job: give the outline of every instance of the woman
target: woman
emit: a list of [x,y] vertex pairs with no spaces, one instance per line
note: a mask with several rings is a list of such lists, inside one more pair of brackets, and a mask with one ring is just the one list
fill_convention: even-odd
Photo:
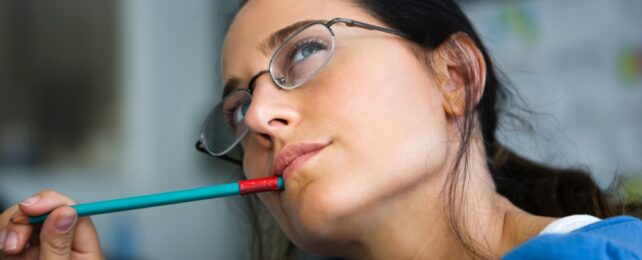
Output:
[[[318,254],[358,259],[534,258],[611,257],[642,256],[642,222],[629,216],[599,220],[614,215],[612,208],[592,180],[583,172],[557,170],[529,162],[503,147],[495,138],[499,110],[506,100],[507,92],[499,82],[491,61],[473,28],[455,3],[447,0],[419,1],[350,1],[252,0],[243,5],[229,28],[223,50],[224,99],[206,122],[199,149],[224,158],[238,143],[243,150],[243,167],[247,179],[282,174],[287,188],[283,191],[258,195],[289,240],[301,249]],[[52,191],[44,191],[4,212],[0,225],[5,235],[4,252],[9,255],[92,258],[101,256],[96,234],[88,217],[77,219],[69,199]],[[39,215],[53,209],[52,215],[43,225],[38,239],[31,226],[7,224],[11,214]],[[27,250],[24,246],[31,236],[33,242]]]

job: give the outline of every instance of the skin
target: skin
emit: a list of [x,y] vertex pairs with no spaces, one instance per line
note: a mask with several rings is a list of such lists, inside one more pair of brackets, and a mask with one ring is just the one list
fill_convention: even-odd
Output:
[[[264,74],[256,82],[253,98],[244,120],[251,130],[241,144],[245,151],[244,168],[247,178],[271,176],[272,160],[285,145],[303,142],[316,142],[329,144],[288,179],[284,192],[263,193],[258,195],[291,240],[300,248],[317,254],[340,256],[353,259],[432,259],[469,258],[449,227],[446,208],[452,206],[461,209],[460,213],[468,217],[460,224],[476,243],[488,249],[490,254],[499,256],[535,235],[554,219],[529,215],[496,193],[486,162],[479,131],[475,128],[468,165],[466,186],[462,186],[462,200],[455,201],[456,205],[447,205],[442,193],[459,144],[458,130],[463,117],[465,88],[471,87],[477,101],[483,92],[485,65],[479,51],[466,35],[453,35],[452,44],[427,53],[400,37],[380,32],[336,25],[331,28],[336,32],[336,50],[332,61],[306,85],[291,91],[281,90]],[[267,67],[273,51],[264,52],[259,46],[270,33],[301,20],[345,17],[385,27],[382,23],[348,1],[274,0],[252,0],[237,13],[226,37],[223,50],[223,78],[241,77],[240,87],[247,86],[250,77]],[[54,220],[45,222],[39,236],[31,226],[9,223],[9,218],[18,214],[34,216],[55,209],[54,215],[73,213],[67,206],[74,202],[52,190],[38,193],[39,200],[31,205],[18,205],[4,211],[0,219],[0,228],[17,234],[19,244],[13,249],[4,248],[4,254],[11,257],[42,256],[46,259],[68,259],[69,254],[93,259],[102,257],[96,233],[89,218],[80,218],[65,232],[56,232]],[[474,84],[466,86],[461,72],[466,70],[452,54],[453,45],[463,50],[465,62],[474,72]],[[431,69],[424,63],[427,57],[433,61]],[[34,241],[29,249],[25,249],[26,240]]]

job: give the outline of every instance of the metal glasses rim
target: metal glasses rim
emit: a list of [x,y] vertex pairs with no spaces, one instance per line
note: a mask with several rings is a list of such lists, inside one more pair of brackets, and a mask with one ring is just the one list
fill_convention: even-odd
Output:
[[238,93],[245,93],[251,101],[252,97],[251,92],[247,89],[238,89],[235,90],[222,100],[219,103],[210,113],[201,128],[201,134],[199,139],[203,145],[203,147],[207,152],[209,154],[216,157],[221,156],[227,153],[234,148],[247,133],[249,128],[246,128],[240,136],[240,138],[236,138],[236,140],[227,148],[222,152],[218,153],[212,151],[205,137],[206,129],[210,122],[210,121],[214,120],[215,114],[219,111],[226,100],[232,97]]
[[[300,33],[313,26],[321,25],[330,33],[332,46],[331,47],[332,53],[330,57],[320,66],[320,68],[325,66],[334,54],[335,42],[335,36],[334,32],[328,25],[329,22],[317,21],[309,24],[301,28],[294,32],[286,38],[283,42],[286,43],[290,41]],[[268,69],[268,73],[271,79],[279,88],[287,90],[292,90],[297,88],[301,86],[304,82],[291,86],[285,86],[279,83],[273,72],[273,66],[275,59],[278,55],[275,54],[279,53],[285,46],[285,44],[281,44],[275,51],[270,59]],[[315,76],[319,70],[317,71],[307,78],[311,78]]]

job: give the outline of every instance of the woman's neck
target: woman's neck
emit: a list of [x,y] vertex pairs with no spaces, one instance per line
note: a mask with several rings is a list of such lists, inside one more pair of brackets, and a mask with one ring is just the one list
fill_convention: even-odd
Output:
[[[458,259],[484,257],[497,258],[516,246],[536,235],[554,219],[536,216],[523,211],[495,192],[495,188],[484,160],[480,160],[471,155],[468,176],[464,186],[460,186],[455,195],[456,201],[450,202],[448,188],[440,192],[446,180],[445,173],[441,181],[427,180],[411,189],[395,196],[376,208],[357,218],[368,220],[354,242],[342,252],[352,259]],[[454,218],[448,210],[447,203],[453,203]],[[481,255],[471,255],[467,247]],[[453,231],[453,227],[458,228],[460,237]]]
[[543,229],[557,218],[538,216],[530,214],[516,207],[506,199],[501,197],[505,201],[501,203],[507,204],[504,220],[504,231],[502,235],[502,242],[498,248],[498,255],[503,255],[515,247],[522,244],[531,238],[539,234]]

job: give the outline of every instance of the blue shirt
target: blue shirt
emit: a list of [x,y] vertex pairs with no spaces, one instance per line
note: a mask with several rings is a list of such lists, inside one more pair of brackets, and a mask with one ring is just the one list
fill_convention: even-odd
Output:
[[508,253],[501,258],[507,260],[516,259],[642,259],[642,223],[639,219],[627,216],[620,216],[607,219],[588,225],[567,234],[547,234],[537,236],[508,252]]

